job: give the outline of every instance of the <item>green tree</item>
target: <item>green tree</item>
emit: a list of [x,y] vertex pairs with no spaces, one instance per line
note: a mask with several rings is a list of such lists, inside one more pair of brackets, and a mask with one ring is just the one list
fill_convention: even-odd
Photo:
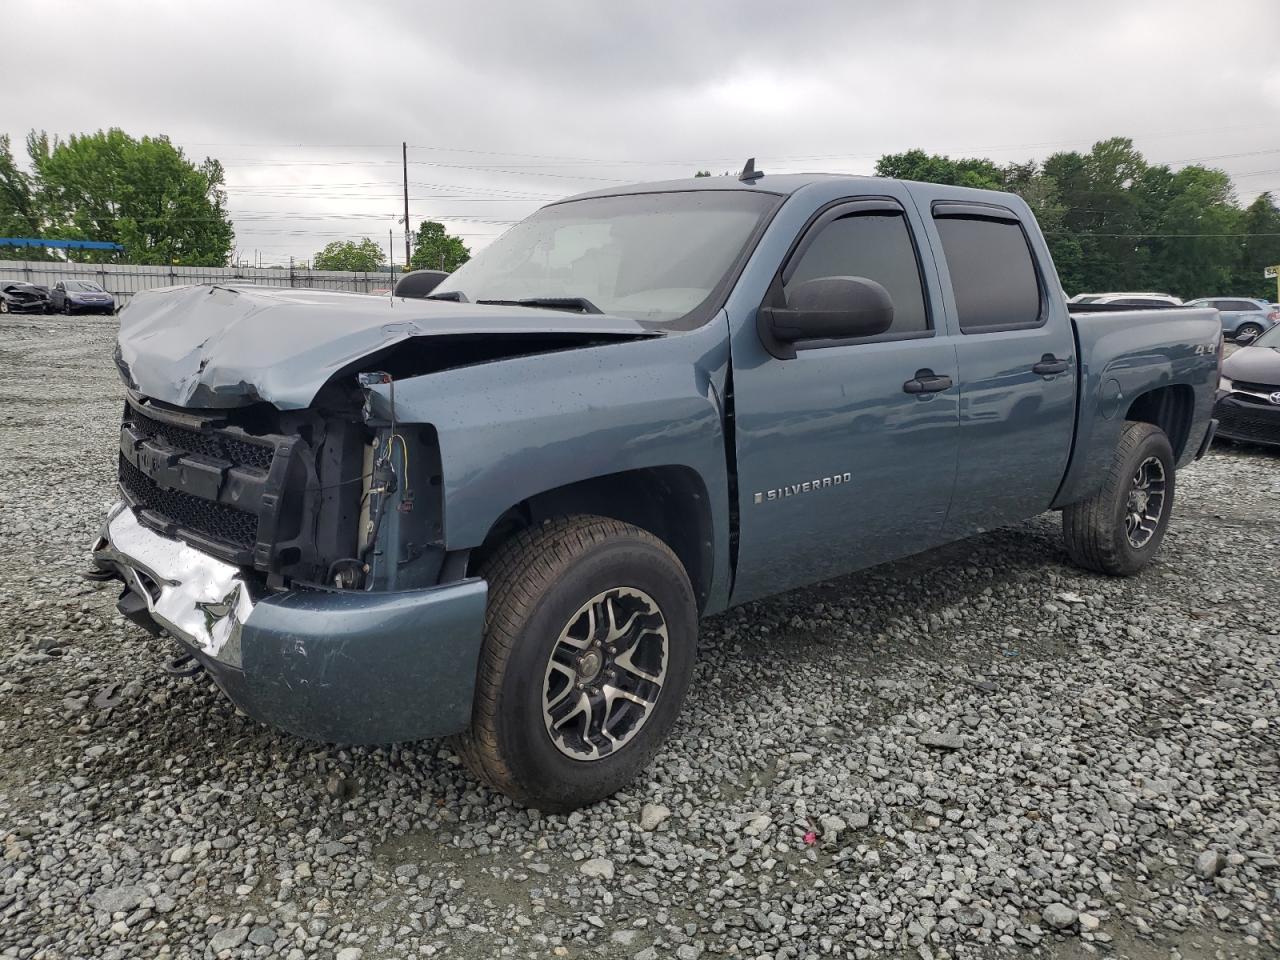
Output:
[[315,270],[374,271],[384,264],[383,252],[376,242],[366,237],[358,241],[334,241],[326,245],[313,259],[313,266]]
[[990,160],[974,158],[954,160],[947,156],[927,154],[922,150],[915,149],[902,153],[882,156],[877,163],[875,171],[877,176],[942,184],[991,189],[1004,189],[1003,170]]
[[699,170],[695,172],[694,178],[712,177],[712,175],[709,170]]
[[1240,212],[1234,203],[1231,181],[1226,173],[1193,164],[1174,172],[1163,166],[1150,168],[1134,189],[1141,202],[1145,274],[1139,288],[1145,289],[1156,285],[1186,299],[1233,293],[1232,284],[1238,263],[1240,238],[1234,236],[1239,230]]
[[1274,302],[1277,296],[1277,280],[1263,278],[1263,272],[1266,267],[1280,265],[1280,210],[1270,192],[1260,194],[1239,216],[1238,232],[1245,235],[1238,239],[1238,255],[1232,286],[1232,293],[1261,298]]
[[12,154],[9,135],[0,133],[0,236],[39,236],[41,217],[38,210],[31,177],[17,166]]
[[[221,164],[212,158],[194,164],[164,136],[136,139],[116,128],[91,134],[73,135],[65,141],[32,131],[27,142],[37,185],[35,194],[44,213],[44,233],[60,237],[121,243],[130,262],[146,264],[223,265],[228,261],[235,234],[225,207],[224,174]],[[102,260],[113,254],[102,251],[80,251],[69,255],[86,260]]]
[[470,259],[470,251],[460,238],[448,234],[443,224],[432,221],[423,221],[416,232],[410,263],[411,269],[431,269],[452,272]]

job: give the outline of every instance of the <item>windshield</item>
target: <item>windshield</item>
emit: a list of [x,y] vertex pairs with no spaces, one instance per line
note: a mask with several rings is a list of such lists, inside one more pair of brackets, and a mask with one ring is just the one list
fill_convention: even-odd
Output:
[[1250,346],[1258,346],[1276,348],[1280,348],[1280,324],[1272,327],[1251,342]]
[[742,191],[653,193],[586,199],[545,207],[517,225],[439,284],[432,296],[456,292],[472,302],[488,300],[571,299],[587,301],[602,312],[649,322],[671,322],[691,313],[703,304],[726,276],[758,224],[780,199],[776,195]]
[[67,281],[65,286],[67,290],[90,292],[103,292],[101,287],[94,282],[86,281]]

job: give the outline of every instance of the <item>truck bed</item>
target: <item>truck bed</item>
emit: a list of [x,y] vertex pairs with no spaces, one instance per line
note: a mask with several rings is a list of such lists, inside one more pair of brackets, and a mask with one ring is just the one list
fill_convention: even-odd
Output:
[[[1216,309],[1183,307],[1112,310],[1106,304],[1097,310],[1091,305],[1070,305],[1080,367],[1076,434],[1069,465],[1054,506],[1059,508],[1093,494],[1101,484],[1125,421],[1155,416],[1150,405],[1173,404],[1179,429],[1169,437],[1180,467],[1195,457],[1199,447],[1190,441],[1204,436],[1211,417],[1221,352],[1221,329]],[[1135,409],[1136,397],[1144,406]]]

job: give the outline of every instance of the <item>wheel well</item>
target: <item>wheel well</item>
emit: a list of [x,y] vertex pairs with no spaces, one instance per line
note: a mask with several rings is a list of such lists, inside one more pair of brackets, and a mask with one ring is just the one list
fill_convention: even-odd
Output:
[[1150,423],[1161,428],[1168,437],[1173,450],[1175,462],[1181,458],[1189,435],[1194,409],[1194,391],[1189,385],[1175,384],[1154,389],[1137,397],[1130,406],[1126,416],[1127,420]]
[[494,550],[518,531],[552,517],[578,514],[602,516],[629,523],[653,534],[669,546],[683,565],[694,589],[700,611],[705,607],[713,570],[713,541],[711,513],[706,488],[698,474],[688,467],[664,466],[620,472],[580,481],[537,494],[505,511],[493,524],[480,547],[472,551],[468,563],[469,572],[477,571]]

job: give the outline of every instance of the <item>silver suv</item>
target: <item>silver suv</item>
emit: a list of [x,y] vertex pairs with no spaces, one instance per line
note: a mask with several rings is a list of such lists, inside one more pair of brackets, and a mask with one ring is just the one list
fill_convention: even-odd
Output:
[[1247,298],[1215,297],[1191,301],[1187,306],[1216,308],[1219,312],[1224,335],[1229,339],[1244,343],[1250,342],[1280,321],[1280,312],[1265,300]]

